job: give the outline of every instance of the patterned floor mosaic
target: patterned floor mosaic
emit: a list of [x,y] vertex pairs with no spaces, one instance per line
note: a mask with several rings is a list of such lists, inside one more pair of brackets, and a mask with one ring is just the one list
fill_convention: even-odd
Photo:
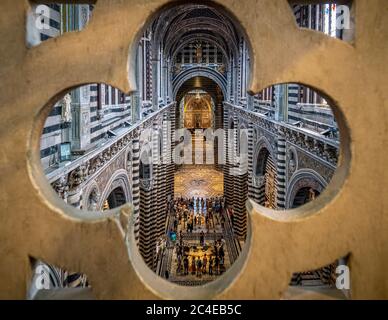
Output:
[[216,170],[210,165],[185,165],[175,173],[175,197],[184,197],[188,198],[195,197],[214,197],[223,195],[223,173]]

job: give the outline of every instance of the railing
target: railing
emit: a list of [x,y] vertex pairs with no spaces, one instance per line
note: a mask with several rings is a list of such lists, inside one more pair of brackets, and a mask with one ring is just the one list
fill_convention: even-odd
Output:
[[305,127],[312,128],[316,131],[323,131],[326,129],[331,129],[331,131],[335,132],[337,127],[334,115],[329,105],[325,104],[315,104],[299,103],[294,106],[290,106],[289,112],[295,119],[299,119]]
[[315,157],[329,165],[330,167],[335,168],[338,161],[339,153],[339,143],[338,139],[327,138],[327,137],[311,130],[300,128],[284,122],[274,120],[262,114],[239,107],[227,102],[224,102],[224,106],[239,114],[243,118],[248,119],[253,123],[259,125],[263,130],[267,131],[271,134],[277,136],[281,135],[290,143],[307,152],[314,157]]
[[308,109],[316,111],[315,110],[318,108],[322,108],[330,111],[331,109],[329,105],[327,104],[308,103],[307,103],[297,103],[297,106],[300,108]]
[[185,63],[181,64],[175,64],[174,76],[176,76],[180,73],[186,70],[191,68],[204,67],[212,69],[219,72],[223,74],[226,72],[225,65],[221,63]]
[[55,190],[60,194],[61,189],[66,186],[70,190],[75,188],[84,183],[95,175],[118,155],[141,130],[150,127],[157,116],[167,111],[167,110],[176,103],[173,102],[147,116],[146,118],[120,133],[116,136],[99,145],[99,147],[92,150],[84,155],[65,165],[46,174],[47,178]]
[[227,213],[226,209],[222,209],[221,213],[224,217],[224,222],[225,220],[224,226],[224,230],[226,237],[228,237],[231,243],[230,244],[228,240],[229,252],[229,256],[231,264],[235,263],[234,262],[238,257],[241,251],[241,247],[239,243],[234,234],[234,228],[231,220],[229,215]]
[[263,114],[268,113],[269,117],[274,111],[274,109],[272,105],[272,101],[270,100],[259,100],[255,98],[254,97],[253,104],[253,110],[256,112],[262,113]]

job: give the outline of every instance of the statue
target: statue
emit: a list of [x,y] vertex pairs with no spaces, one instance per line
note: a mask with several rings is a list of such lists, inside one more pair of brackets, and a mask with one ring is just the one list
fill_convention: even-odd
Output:
[[62,121],[65,122],[71,122],[72,118],[71,113],[71,105],[72,99],[71,101],[71,96],[69,93],[64,96],[62,106]]
[[315,199],[316,197],[316,195],[313,189],[311,187],[309,190],[309,198],[308,200],[309,202]]
[[202,63],[202,48],[201,43],[199,43],[195,45],[196,51],[197,64],[198,63]]
[[89,198],[88,209],[88,210],[92,211],[96,211],[98,208],[98,204],[100,196],[96,189],[94,189],[90,194]]
[[[219,73],[225,74],[225,65],[224,64],[220,64],[217,68]],[[218,90],[218,87],[217,88]]]
[[89,164],[82,164],[74,170],[69,174],[69,188],[72,190],[80,185],[86,178],[87,177]]
[[65,176],[61,176],[59,179],[52,183],[52,186],[53,188],[62,199],[65,199],[67,196],[67,191],[69,190],[69,186],[68,186],[66,177]]

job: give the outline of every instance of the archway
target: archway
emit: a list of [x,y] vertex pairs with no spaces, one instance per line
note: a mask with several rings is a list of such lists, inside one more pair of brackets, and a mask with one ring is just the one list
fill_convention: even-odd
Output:
[[292,203],[292,208],[296,208],[313,200],[320,195],[320,192],[310,187],[302,187],[302,188],[298,190],[296,194]]
[[259,204],[269,208],[276,208],[276,168],[273,157],[270,152],[266,147],[262,147],[257,154],[256,159],[256,164],[254,168],[255,172],[254,181],[255,185],[258,187],[256,191],[256,200]]
[[113,174],[106,185],[104,190],[100,199],[99,207],[103,211],[112,209],[120,206],[132,200],[131,192],[131,188],[128,176],[127,169],[119,169]]
[[203,129],[207,128],[212,127],[213,119],[213,101],[210,95],[203,91],[197,90],[196,91],[192,91],[185,95],[184,100],[184,106],[183,123],[185,128],[192,129]]
[[286,204],[287,208],[295,208],[299,206],[307,203],[313,200],[319,196],[327,186],[327,182],[325,181],[323,177],[313,170],[309,169],[303,169],[296,171],[290,180],[287,190],[286,199]]
[[105,201],[103,207],[103,211],[112,209],[120,206],[125,204],[127,202],[126,198],[125,193],[122,187],[117,187],[117,188],[113,190]]

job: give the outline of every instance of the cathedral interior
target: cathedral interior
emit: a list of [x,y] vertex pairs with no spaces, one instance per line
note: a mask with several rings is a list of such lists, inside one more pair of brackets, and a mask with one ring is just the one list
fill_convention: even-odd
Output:
[[[17,5],[8,1],[0,5],[14,13],[20,26],[17,43],[8,51],[1,48],[0,56],[14,59],[12,65],[0,68],[5,82],[1,90],[2,108],[9,111],[2,121],[7,129],[1,160],[2,226],[3,230],[2,255],[10,259],[8,265],[23,265],[20,272],[8,277],[7,266],[0,267],[8,291],[0,290],[0,297],[24,299],[114,299],[175,298],[319,299],[388,298],[388,281],[384,269],[388,255],[382,234],[388,234],[386,172],[381,170],[386,160],[387,92],[383,87],[387,74],[387,2],[375,0],[368,7],[363,0],[343,1],[248,1],[239,7],[232,1],[157,1],[133,5],[131,1],[23,1]],[[16,222],[5,218],[12,212],[25,229],[14,229]],[[379,29],[379,35],[371,35],[372,19]],[[18,183],[6,185],[14,170]],[[19,245],[27,233],[31,239],[28,245]],[[16,101],[10,102],[18,90],[25,92]],[[28,109],[25,114],[13,112],[18,108]]]

